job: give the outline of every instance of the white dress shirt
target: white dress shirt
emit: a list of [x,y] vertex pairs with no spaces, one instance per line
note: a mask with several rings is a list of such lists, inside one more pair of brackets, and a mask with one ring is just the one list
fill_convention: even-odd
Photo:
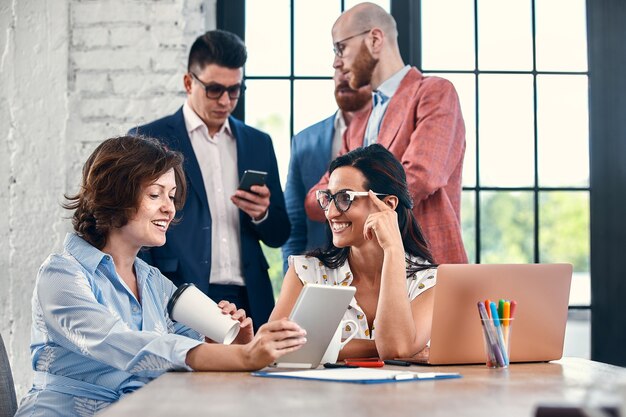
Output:
[[237,189],[239,182],[237,163],[237,145],[227,119],[221,129],[211,138],[207,126],[185,101],[183,112],[186,128],[197,160],[199,164],[208,201],[212,222],[212,246],[210,283],[226,285],[246,285],[242,272],[240,234],[239,209],[230,199]]

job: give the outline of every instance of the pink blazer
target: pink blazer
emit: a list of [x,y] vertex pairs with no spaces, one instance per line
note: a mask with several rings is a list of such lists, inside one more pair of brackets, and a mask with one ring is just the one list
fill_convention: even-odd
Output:
[[[380,127],[378,142],[392,152],[401,162],[406,172],[408,185],[414,201],[414,213],[429,243],[431,251],[437,263],[467,263],[467,256],[463,245],[460,221],[461,177],[465,146],[465,129],[458,97],[453,85],[447,80],[437,77],[426,77],[413,67],[403,79],[397,91],[391,99]],[[342,154],[362,146],[370,111],[356,115],[344,136]],[[315,190],[327,188],[329,172],[308,192],[305,202],[306,213],[312,220],[325,221],[324,213],[316,202]]]

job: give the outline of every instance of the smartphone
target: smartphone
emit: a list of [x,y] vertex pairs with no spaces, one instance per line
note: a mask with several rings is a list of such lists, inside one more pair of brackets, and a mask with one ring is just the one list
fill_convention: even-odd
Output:
[[265,185],[265,180],[268,172],[261,171],[249,170],[245,170],[242,178],[239,185],[239,189],[251,192],[251,185]]

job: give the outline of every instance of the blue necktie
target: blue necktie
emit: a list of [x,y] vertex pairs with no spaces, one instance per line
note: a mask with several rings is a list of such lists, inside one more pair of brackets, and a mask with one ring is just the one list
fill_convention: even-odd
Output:
[[380,125],[386,109],[385,104],[389,98],[389,97],[377,90],[373,92],[373,108],[369,118],[364,138],[363,146],[368,146],[377,142]]

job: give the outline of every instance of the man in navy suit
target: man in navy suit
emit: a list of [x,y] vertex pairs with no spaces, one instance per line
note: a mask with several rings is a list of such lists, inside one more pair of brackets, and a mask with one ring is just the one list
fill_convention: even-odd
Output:
[[289,238],[282,248],[283,258],[283,271],[288,270],[288,256],[300,254],[319,247],[326,247],[328,240],[325,224],[307,218],[304,207],[304,199],[308,191],[320,180],[327,170],[330,163],[338,153],[341,148],[343,135],[355,113],[369,107],[371,100],[371,90],[368,85],[356,90],[351,89],[346,78],[340,71],[336,70],[333,78],[335,82],[335,98],[339,109],[334,115],[315,124],[305,129],[293,137],[291,144],[291,156],[285,193],[285,197],[288,215],[291,222],[291,233]]
[[[261,249],[259,240],[272,247],[280,247],[287,239],[291,231],[279,179],[277,163],[271,139],[268,135],[247,125],[231,116],[240,96],[244,93],[243,68],[247,58],[246,48],[241,39],[229,32],[214,29],[197,38],[190,50],[187,73],[183,77],[187,100],[176,113],[132,130],[131,133],[155,137],[171,148],[184,154],[184,167],[188,183],[188,196],[182,212],[176,214],[182,220],[167,231],[165,246],[148,249],[142,256],[176,284],[191,282],[216,301],[227,300],[244,309],[253,320],[256,328],[266,322],[274,306],[273,292],[268,274],[268,265]],[[253,185],[250,192],[237,189],[244,170],[267,171],[266,185]]]

